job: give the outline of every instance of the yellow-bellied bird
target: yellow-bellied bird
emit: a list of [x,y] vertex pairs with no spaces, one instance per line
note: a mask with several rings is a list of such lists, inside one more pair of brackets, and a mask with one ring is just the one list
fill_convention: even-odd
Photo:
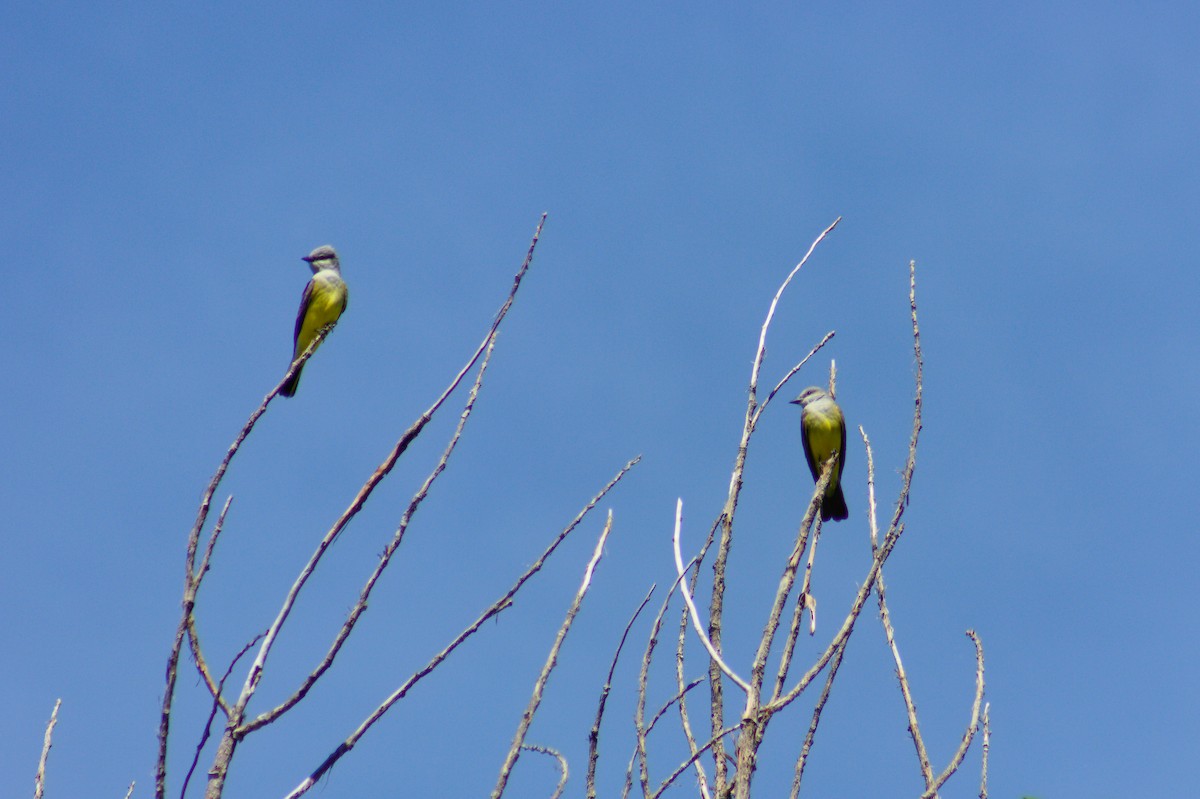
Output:
[[848,510],[840,484],[845,459],[846,439],[846,428],[843,414],[839,406],[825,391],[818,387],[808,387],[791,403],[801,405],[801,422],[804,453],[814,481],[819,479],[824,465],[836,449],[838,454],[821,505],[821,520],[842,520],[848,518]]
[[[295,323],[293,362],[304,352],[323,327],[336,323],[347,306],[348,289],[341,276],[339,259],[333,247],[326,245],[315,249],[302,260],[308,262],[314,274],[304,290]],[[284,396],[290,397],[295,394],[303,367],[300,368],[279,392]]]

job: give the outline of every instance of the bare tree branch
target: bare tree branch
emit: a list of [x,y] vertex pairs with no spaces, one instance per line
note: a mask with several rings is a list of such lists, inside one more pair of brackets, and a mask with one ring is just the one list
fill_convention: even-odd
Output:
[[821,718],[823,711],[827,704],[831,693],[832,686],[843,659],[846,648],[845,641],[842,645],[837,649],[830,661],[829,668],[825,684],[815,705],[810,723],[796,763],[792,788],[790,795],[791,799],[797,799],[805,766],[815,738],[815,734]]
[[191,586],[189,594],[188,605],[191,609],[185,619],[189,648],[198,671],[207,688],[227,717],[230,712],[230,707],[220,692],[203,655],[199,640],[195,616],[195,599],[204,577],[210,569],[212,555],[223,526],[233,498],[231,494],[222,508]]
[[[775,599],[756,654],[752,672],[756,692],[760,694],[767,660],[785,606],[794,584],[800,557],[808,546],[810,531],[813,536],[812,548],[814,552],[820,527],[818,514],[823,496],[832,477],[839,455],[835,451],[825,463],[798,530],[796,540],[780,578]],[[773,698],[777,698],[789,667],[796,636],[789,634],[780,664]],[[797,614],[792,624],[793,631],[798,631],[799,614],[803,609],[805,599],[808,595],[813,556],[810,556],[804,582],[797,600]]]
[[[823,689],[814,707],[811,720],[795,766],[793,783],[790,798],[797,799],[807,759],[812,747],[822,714],[830,696],[833,683],[843,658],[846,646],[844,641],[836,650],[829,663],[829,669]],[[874,552],[877,534],[873,455],[867,436],[860,425],[860,433],[864,440],[868,470],[868,516],[871,532],[871,538]],[[797,634],[801,613],[804,608],[798,601],[789,640]],[[780,673],[781,679],[777,680],[773,701],[778,699],[787,672],[781,668]]]
[[52,744],[52,734],[57,722],[57,716],[61,703],[61,698],[56,700],[53,710],[45,731],[43,745],[35,776],[35,782],[34,799],[42,799],[44,790],[46,764]]
[[714,748],[715,741],[719,738],[723,738],[736,731],[740,728],[740,724],[720,729],[717,735],[701,746],[696,753],[683,762],[665,779],[651,796],[650,799],[658,799],[667,788],[707,751]]
[[[823,689],[814,708],[812,718],[797,760],[791,794],[791,799],[797,798],[807,758],[810,753],[823,710],[828,701],[834,680],[843,658],[846,646],[844,641],[835,651],[829,663],[829,672]],[[860,425],[859,430],[864,442],[866,453],[868,480],[868,514],[873,552],[877,549],[877,531],[873,452],[865,430]],[[802,608],[798,602],[793,623],[792,636],[796,633]],[[782,680],[777,682],[774,698],[778,699],[782,684]],[[780,676],[786,678],[786,671],[781,669]],[[834,376],[831,372],[831,383]]]
[[917,444],[922,426],[923,382],[923,358],[920,341],[915,290],[915,261],[910,261],[910,311],[913,333],[916,370],[916,389],[914,403],[914,416],[908,456],[902,475],[902,488],[884,543],[884,547],[893,547],[900,534],[900,520],[904,510],[907,506],[915,464]]
[[354,747],[361,738],[395,703],[401,699],[422,679],[434,670],[467,639],[480,629],[485,622],[502,612],[512,605],[513,598],[530,578],[541,569],[549,557],[586,516],[639,460],[639,456],[627,463],[556,537],[537,560],[523,573],[504,595],[486,610],[448,645],[383,701],[351,735],[335,748],[315,770],[287,795],[286,799],[296,799],[314,786],[329,769]]
[[868,518],[870,530],[870,539],[873,553],[878,549],[878,542],[877,508],[875,491],[874,472],[873,451],[868,437],[863,427],[860,424],[859,429],[864,445],[866,456],[868,475]]
[[491,795],[492,799],[498,799],[503,794],[512,769],[516,763],[526,735],[542,699],[542,693],[551,673],[557,664],[558,653],[571,627],[590,585],[594,570],[602,556],[604,545],[612,526],[612,513],[610,509],[605,525],[586,569],[583,580],[560,628],[533,691],[529,704],[524,712],[511,748],[501,768],[497,783]]
[[198,764],[199,758],[210,736],[212,723],[218,710],[223,707],[222,694],[224,684],[239,660],[263,637],[261,632],[246,644],[242,648],[234,657],[212,693],[213,697],[213,703],[201,737],[195,748],[193,758],[183,781],[180,793],[180,799],[184,799],[192,776]]
[[804,611],[809,608],[811,621],[810,628],[810,635],[815,633],[816,600],[802,588],[794,605],[792,617],[782,653],[774,687],[772,693],[772,702],[778,699],[783,689],[794,655],[795,646],[798,640]]
[[691,690],[705,681],[703,678],[696,678],[689,682],[679,691],[665,702],[656,712],[651,718],[649,722],[646,726],[646,734],[648,735],[653,731],[657,724],[665,714],[671,707],[684,699]]
[[[805,549],[810,529],[816,536],[820,525],[814,527],[821,501],[833,473],[839,455],[835,452],[824,464],[798,532],[796,541],[781,576],[774,601],[754,658],[745,707],[741,717],[741,729],[736,748],[736,769],[734,777],[734,795],[740,799],[749,799],[751,778],[756,768],[757,754],[772,713],[770,701],[764,710],[761,696],[766,664],[788,597],[794,584],[800,558]],[[797,598],[798,608],[805,604],[807,593],[805,589]],[[811,556],[807,573],[811,574]],[[781,662],[781,670],[787,665]]]
[[401,544],[412,518],[427,495],[434,481],[441,475],[458,443],[473,409],[494,349],[495,341],[494,336],[489,343],[455,430],[446,448],[434,468],[412,498],[392,539],[384,549],[360,593],[359,597],[322,660],[291,696],[279,705],[244,724],[244,735],[272,722],[300,701],[318,680],[332,665],[334,660],[368,606],[368,601],[374,587]]
[[[635,736],[636,740],[635,757],[640,766],[640,777],[644,795],[649,793],[648,755],[646,748],[646,739],[654,722],[648,725],[645,722],[645,714],[649,669],[664,619],[675,590],[679,584],[681,577],[676,577],[669,589],[661,607],[653,622],[639,670],[637,697],[634,716]],[[698,563],[695,557],[688,565],[688,570]]]
[[[624,785],[621,795],[622,799],[628,798],[632,785],[632,776],[634,764],[639,759],[639,753],[644,747],[644,738],[649,735],[663,715],[675,704],[682,701],[687,693],[705,681],[701,679],[695,679],[686,685],[665,703],[658,710],[644,728],[639,724],[638,732],[640,737],[630,758],[627,766]],[[700,781],[703,785],[703,776]]]
[[972,641],[976,650],[976,689],[972,709],[971,719],[960,744],[947,767],[927,789],[921,799],[929,799],[936,796],[938,791],[960,766],[979,727],[980,708],[985,689],[984,674],[984,658],[982,644],[974,630],[969,630],[965,633]]
[[733,671],[723,660],[701,625],[698,612],[685,583],[682,579],[685,573],[680,548],[680,542],[682,511],[682,499],[678,499],[676,511],[673,541],[673,548],[677,574],[680,581],[680,589],[693,619],[693,627],[708,652],[710,657],[719,667],[722,673],[745,691],[750,692],[750,685]]
[[980,799],[988,799],[988,760],[990,745],[990,703],[985,703],[983,710],[981,719],[982,727],[982,753]]
[[647,594],[629,620],[625,628],[614,653],[606,679],[602,688],[595,719],[589,735],[589,755],[585,793],[587,799],[594,799],[596,795],[595,774],[599,756],[598,747],[601,723],[618,660],[632,626],[649,601],[655,589],[653,584]]
[[797,363],[784,375],[763,401],[756,409],[751,428],[756,427],[763,412],[770,402],[778,393],[800,370],[806,363],[834,337],[835,331],[831,330]]
[[[249,418],[227,451],[203,494],[196,518],[188,537],[185,562],[185,583],[182,614],[168,658],[165,687],[160,718],[155,778],[155,799],[164,799],[166,790],[166,762],[171,710],[176,682],[178,661],[193,609],[198,585],[208,567],[207,555],[201,570],[197,573],[194,569],[199,537],[207,518],[213,497],[233,458],[267,407],[284,385],[314,353],[333,328],[332,324],[320,329],[308,347],[293,362],[279,383],[269,392]],[[209,554],[219,532],[215,529],[209,544]]]
[[649,768],[646,744],[648,728],[645,722],[649,670],[654,651],[657,646],[661,625],[679,579],[677,577],[669,589],[661,607],[652,624],[640,665],[637,684],[637,694],[634,713],[635,751],[634,757],[630,762],[630,769],[627,773],[626,789],[630,785],[632,766],[635,761],[639,764],[639,775],[644,795],[649,793]]
[[[680,693],[680,697],[678,705],[681,727],[688,745],[690,754],[695,756],[699,749],[690,723],[684,687],[685,680],[684,669],[686,635],[690,613],[686,604],[681,612],[677,636],[675,661],[677,686]],[[694,560],[696,565],[689,580],[689,590],[695,595],[700,572],[699,565],[703,560],[715,539],[716,531],[721,522],[719,518],[710,528],[704,544]],[[711,799],[707,776],[703,766],[697,758],[694,762],[701,799]]]
[[927,790],[933,787],[934,777],[927,749],[920,731],[916,707],[909,686],[907,677],[895,639],[890,613],[886,604],[884,575],[881,570],[877,577],[876,588],[879,603],[880,615],[886,638],[896,666],[896,672],[908,719],[908,728],[914,744],[923,779]]
[[560,779],[550,799],[559,799],[562,795],[569,776],[568,764],[565,757],[557,750],[547,746],[528,744],[523,744],[521,748],[525,750],[536,752],[548,755],[554,758],[557,762],[560,773]]
[[[908,719],[908,729],[913,740],[919,765],[927,789],[932,786],[934,777],[926,746],[920,732],[915,703],[912,697],[907,678],[895,640],[894,631],[885,597],[886,590],[882,568],[877,577],[876,588],[880,611],[880,617],[888,644],[896,664],[896,672]],[[868,436],[860,425],[860,433],[864,442],[868,467],[868,488],[870,533],[873,553],[878,551],[878,527],[876,517],[876,504],[874,490],[874,474],[873,455]]]

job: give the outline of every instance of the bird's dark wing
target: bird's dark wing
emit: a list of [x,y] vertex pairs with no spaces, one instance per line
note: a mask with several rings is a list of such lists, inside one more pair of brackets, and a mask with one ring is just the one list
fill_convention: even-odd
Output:
[[840,480],[846,458],[846,443],[847,433],[845,420],[839,409],[839,416],[841,416],[841,440],[839,450],[838,468],[836,477]]
[[312,295],[314,282],[311,279],[306,286],[301,299],[295,323],[293,340],[294,342],[294,353],[293,358],[297,357],[300,353],[295,350],[303,324],[307,309]]

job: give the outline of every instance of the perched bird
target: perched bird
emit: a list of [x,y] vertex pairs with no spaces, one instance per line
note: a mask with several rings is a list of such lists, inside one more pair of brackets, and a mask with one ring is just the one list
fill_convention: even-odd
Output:
[[845,459],[846,431],[844,416],[839,406],[825,391],[818,387],[808,387],[791,403],[802,406],[801,423],[804,453],[814,481],[820,477],[824,464],[836,449],[838,454],[827,488],[821,502],[821,520],[845,520],[848,516],[848,510],[840,484]]
[[[341,276],[339,259],[333,247],[326,245],[315,249],[307,256],[301,259],[308,262],[314,274],[303,292],[295,324],[293,362],[305,351],[322,328],[336,322],[347,307],[348,289]],[[296,393],[303,365],[282,388],[279,393],[290,398]]]

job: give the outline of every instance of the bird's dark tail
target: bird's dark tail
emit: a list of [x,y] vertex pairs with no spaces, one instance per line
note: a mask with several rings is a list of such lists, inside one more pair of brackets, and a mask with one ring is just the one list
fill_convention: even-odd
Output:
[[832,496],[827,496],[823,499],[821,509],[821,515],[822,521],[835,520],[835,521],[848,519],[848,509],[840,484],[836,488]]
[[280,390],[280,395],[287,397],[291,397],[295,395],[303,368],[302,365],[295,373],[290,380],[288,380]]

